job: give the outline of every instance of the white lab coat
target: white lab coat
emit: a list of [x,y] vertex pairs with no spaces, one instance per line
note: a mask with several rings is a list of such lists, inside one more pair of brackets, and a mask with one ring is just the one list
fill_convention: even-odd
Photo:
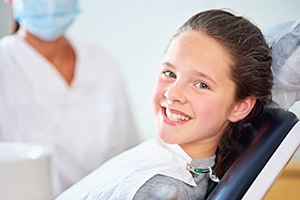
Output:
[[52,65],[25,41],[16,35],[3,37],[0,41],[0,141],[11,141],[42,144],[53,147],[54,153],[54,160],[58,169],[60,182],[60,192],[64,190],[114,155],[138,143],[139,139],[126,96],[121,69],[109,54],[99,47],[76,41],[71,41],[76,53],[77,58],[74,79],[71,85],[68,85]]

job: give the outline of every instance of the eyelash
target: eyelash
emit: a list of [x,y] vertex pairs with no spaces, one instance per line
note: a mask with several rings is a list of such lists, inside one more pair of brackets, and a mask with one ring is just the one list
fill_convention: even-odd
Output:
[[197,87],[201,89],[209,89],[209,87],[207,86],[208,85],[202,82],[200,82],[196,84]]
[[177,77],[174,73],[168,70],[163,70],[163,73],[166,77],[175,78]]

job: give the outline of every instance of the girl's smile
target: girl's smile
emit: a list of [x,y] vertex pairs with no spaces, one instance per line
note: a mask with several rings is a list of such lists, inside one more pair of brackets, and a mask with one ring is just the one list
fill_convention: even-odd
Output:
[[168,124],[171,125],[175,126],[184,124],[185,123],[191,119],[191,117],[190,117],[182,112],[181,112],[177,110],[171,109],[164,107],[162,107],[162,111],[163,121]]

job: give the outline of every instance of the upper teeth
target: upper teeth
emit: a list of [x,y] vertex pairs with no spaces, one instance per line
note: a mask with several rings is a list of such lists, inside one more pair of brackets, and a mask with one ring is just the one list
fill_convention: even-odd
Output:
[[189,117],[183,116],[179,114],[171,113],[167,108],[166,110],[166,114],[168,118],[169,119],[173,121],[186,120],[186,121],[189,120]]

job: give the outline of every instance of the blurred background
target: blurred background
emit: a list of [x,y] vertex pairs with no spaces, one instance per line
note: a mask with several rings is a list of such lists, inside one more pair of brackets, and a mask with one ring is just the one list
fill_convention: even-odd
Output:
[[[69,30],[68,34],[73,37],[77,37],[84,40],[104,46],[109,51],[114,55],[122,67],[124,74],[134,115],[140,130],[141,136],[145,139],[156,136],[155,123],[152,111],[152,93],[156,77],[159,71],[164,52],[170,38],[181,25],[185,21],[191,16],[197,12],[212,8],[229,8],[238,14],[246,17],[259,26],[265,34],[266,32],[276,24],[288,21],[300,19],[300,0],[266,0],[262,1],[258,0],[160,0],[143,1],[137,0],[81,0],[81,12],[75,22]],[[300,157],[298,152],[294,158],[296,165],[290,165],[275,188],[273,193],[269,195],[268,199],[280,199],[280,195],[275,191],[285,191],[285,198],[288,191],[282,187],[288,187],[293,195],[291,199],[300,194],[297,190],[300,185]],[[0,0],[0,37],[12,31],[12,20],[9,6],[5,4],[3,0]],[[298,102],[290,109],[300,117],[300,103]],[[295,190],[291,191],[294,186]]]

